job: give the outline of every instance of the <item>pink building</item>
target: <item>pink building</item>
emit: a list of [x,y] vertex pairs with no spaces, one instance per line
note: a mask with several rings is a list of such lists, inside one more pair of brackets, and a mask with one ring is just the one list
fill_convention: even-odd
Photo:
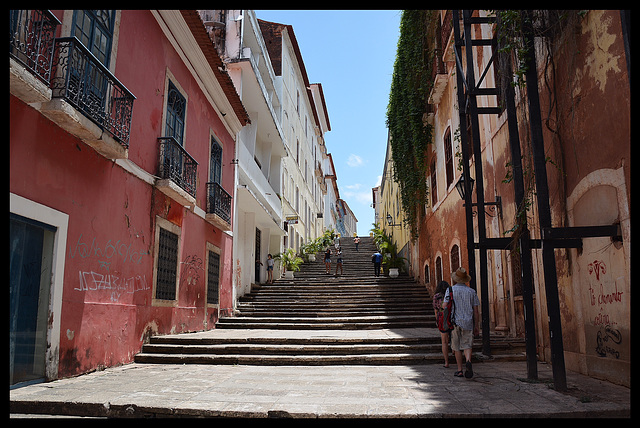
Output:
[[196,11],[135,11],[23,10],[10,12],[10,288],[11,384],[76,375],[103,367],[131,362],[149,335],[212,329],[219,316],[232,309],[232,231],[235,135],[248,121],[247,114]]

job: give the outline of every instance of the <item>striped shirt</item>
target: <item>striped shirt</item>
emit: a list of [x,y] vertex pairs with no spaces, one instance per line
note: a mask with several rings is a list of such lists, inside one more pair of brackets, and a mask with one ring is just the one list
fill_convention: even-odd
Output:
[[[469,287],[463,284],[455,284],[452,288],[454,302],[455,306],[454,313],[454,322],[464,330],[473,330],[473,307],[480,304],[476,291]],[[447,289],[444,299],[445,304],[449,301],[449,289]]]

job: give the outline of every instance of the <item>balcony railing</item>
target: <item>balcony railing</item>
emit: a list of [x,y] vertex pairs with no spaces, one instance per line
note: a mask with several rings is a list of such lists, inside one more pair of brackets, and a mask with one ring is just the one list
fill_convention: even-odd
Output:
[[170,179],[192,196],[196,196],[197,163],[177,141],[174,137],[159,137],[160,145],[159,168],[158,174],[161,179]]
[[46,10],[10,10],[10,55],[22,64],[41,80],[48,85],[51,77],[52,62],[55,32],[60,22],[52,13]]
[[215,214],[228,223],[231,223],[231,206],[232,198],[230,194],[225,191],[219,183],[213,182],[207,182],[207,214]]
[[131,92],[115,78],[107,68],[75,37],[56,39],[53,60],[53,72],[51,80],[52,98],[62,98],[81,112],[103,130],[109,132],[123,146],[128,147],[133,105],[135,98]]
[[433,60],[432,67],[432,80],[435,80],[437,74],[447,74],[445,63],[442,59],[443,50],[439,48],[434,49],[433,57],[432,62]]

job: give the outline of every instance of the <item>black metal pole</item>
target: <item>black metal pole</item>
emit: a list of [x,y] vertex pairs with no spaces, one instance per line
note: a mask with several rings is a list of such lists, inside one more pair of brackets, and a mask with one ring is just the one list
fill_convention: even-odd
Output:
[[467,236],[468,271],[471,278],[470,285],[475,291],[477,289],[475,272],[476,270],[473,222],[472,202],[471,193],[469,160],[470,156],[469,149],[469,144],[466,133],[462,128],[466,121],[465,109],[464,108],[465,102],[464,87],[465,83],[461,59],[461,37],[459,25],[459,10],[452,10],[452,18],[454,33],[454,47],[456,59],[457,71],[456,69],[458,105],[460,128],[461,126],[460,134],[462,150],[462,160],[463,172],[465,179],[464,184],[465,192],[465,216]]
[[475,155],[476,189],[477,212],[479,241],[480,275],[482,329],[483,355],[491,356],[490,341],[490,318],[488,284],[488,262],[487,249],[483,245],[486,238],[485,206],[484,199],[484,189],[480,135],[478,116],[477,101],[474,93],[475,87],[475,81],[473,65],[473,55],[471,23],[472,10],[463,10],[463,17],[466,61],[467,65],[467,76],[469,116],[471,120],[473,140],[473,146]]
[[[505,92],[505,99],[511,156],[516,207],[516,221],[521,223],[518,239],[518,245],[520,253],[521,277],[524,309],[525,327],[525,344],[528,379],[538,379],[534,311],[533,296],[533,279],[531,273],[532,269],[531,252],[527,222],[526,211],[522,212],[525,195],[520,143],[516,107],[514,99],[514,89],[509,78],[505,78],[502,82]],[[504,55],[506,70],[511,71],[511,62],[510,53]]]
[[[539,220],[541,230],[551,227],[551,216],[546,168],[546,164],[538,88],[538,84],[534,37],[532,22],[532,11],[528,10],[523,12],[523,32],[525,45],[528,50],[526,64],[528,68],[526,72],[526,83],[530,122],[532,149],[533,153]],[[552,367],[555,389],[559,391],[567,390],[561,321],[554,247],[542,234],[542,248],[545,288],[549,325]]]

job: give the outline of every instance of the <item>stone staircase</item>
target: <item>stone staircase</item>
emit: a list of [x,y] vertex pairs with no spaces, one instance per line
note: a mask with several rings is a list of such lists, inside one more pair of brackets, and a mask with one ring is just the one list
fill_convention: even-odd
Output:
[[351,238],[341,238],[340,242],[343,252],[343,275],[335,276],[336,256],[332,256],[331,273],[327,276],[322,254],[317,254],[316,261],[305,263],[300,271],[294,273],[294,280],[289,280],[282,278],[275,280],[273,284],[258,286],[250,294],[239,298],[236,316],[221,318],[217,324],[217,328],[255,328],[304,330],[309,329],[328,329],[332,330],[425,327],[436,327],[430,297],[425,288],[419,285],[406,275],[399,278],[375,277],[371,256],[375,250],[372,238],[362,238],[358,252]]
[[[209,332],[152,337],[135,359],[139,363],[301,365],[363,364],[376,365],[421,364],[442,361],[440,337],[435,325],[430,295],[424,287],[405,274],[397,278],[375,277],[371,257],[375,249],[372,238],[362,238],[357,252],[352,238],[340,238],[340,244],[343,250],[343,275],[335,276],[335,254],[332,258],[331,274],[326,274],[322,254],[317,255],[317,261],[305,263],[293,280],[278,279],[272,284],[258,286],[249,294],[240,298],[234,316],[221,318],[216,325],[216,329]],[[524,342],[492,338],[492,352],[502,358],[523,359]],[[481,346],[478,340],[473,349],[480,352]]]

